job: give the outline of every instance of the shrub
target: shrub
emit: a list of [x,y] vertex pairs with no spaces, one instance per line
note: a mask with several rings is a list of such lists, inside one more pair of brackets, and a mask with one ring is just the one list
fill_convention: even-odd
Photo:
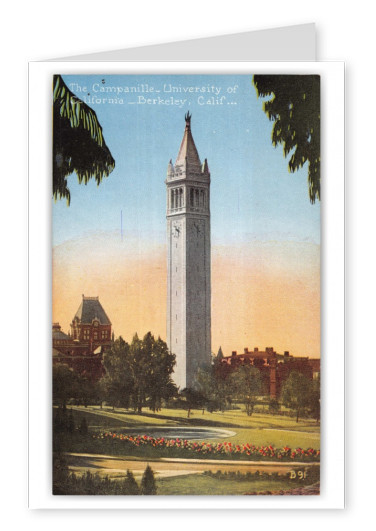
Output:
[[144,495],[155,495],[156,493],[156,486],[154,477],[154,473],[149,465],[148,464],[143,475],[141,483],[141,494]]
[[124,482],[126,487],[127,493],[127,494],[132,495],[136,495],[140,494],[140,489],[134,477],[133,473],[129,470],[127,470],[127,474],[126,478]]

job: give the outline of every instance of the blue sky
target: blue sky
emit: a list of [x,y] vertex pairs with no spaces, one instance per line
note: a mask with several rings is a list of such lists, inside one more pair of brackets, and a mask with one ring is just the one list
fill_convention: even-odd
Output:
[[[250,76],[197,76],[193,75],[177,76],[63,76],[64,81],[79,98],[88,98],[89,105],[96,111],[107,144],[116,162],[115,170],[98,187],[93,180],[87,185],[79,185],[75,175],[69,176],[68,185],[71,191],[71,205],[67,208],[65,200],[56,201],[53,207],[53,244],[57,245],[93,232],[118,231],[120,236],[120,218],[122,213],[124,237],[138,237],[158,243],[165,243],[166,225],[165,216],[166,194],[164,181],[169,160],[175,161],[185,127],[184,114],[189,110],[192,114],[192,133],[202,162],[207,157],[211,175],[211,227],[213,244],[241,244],[250,240],[275,241],[299,241],[320,242],[320,204],[310,205],[308,194],[306,166],[293,174],[288,173],[288,159],[283,158],[282,147],[274,148],[271,143],[272,126],[262,109],[262,101],[258,98]],[[128,86],[143,89],[153,87],[154,92],[124,92]],[[172,96],[176,100],[187,100],[177,105],[162,104]],[[138,97],[157,99],[153,104],[138,103]],[[106,87],[115,87],[119,94],[97,92]],[[118,96],[118,104],[103,103],[102,99]],[[182,92],[170,93],[170,85],[181,88]],[[100,98],[101,102],[92,101],[93,96]],[[183,92],[191,86],[194,92]],[[196,91],[196,87],[207,91]]]

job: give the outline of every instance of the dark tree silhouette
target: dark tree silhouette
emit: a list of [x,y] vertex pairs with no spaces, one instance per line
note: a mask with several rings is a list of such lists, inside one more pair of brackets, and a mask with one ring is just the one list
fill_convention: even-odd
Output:
[[298,423],[301,413],[310,408],[315,407],[318,400],[317,392],[314,392],[316,387],[312,380],[311,380],[302,374],[296,371],[292,371],[282,387],[282,401],[285,406],[296,411],[296,421]]
[[231,374],[230,379],[234,395],[243,402],[247,415],[251,416],[254,410],[255,405],[257,401],[257,397],[261,394],[261,379],[260,372],[257,368],[245,364],[240,366]]
[[144,472],[141,482],[141,494],[144,495],[156,495],[157,490],[155,482],[154,473],[149,464],[147,466]]
[[316,199],[320,200],[320,76],[316,75],[254,75],[253,81],[258,97],[272,96],[272,98],[264,102],[263,109],[269,119],[274,122],[272,133],[272,143],[274,147],[282,143],[285,158],[294,149],[288,164],[289,171],[293,172],[302,167],[308,160],[308,181],[309,197],[312,204]]
[[127,470],[127,473],[125,482],[127,489],[127,494],[132,495],[139,495],[140,493],[140,489],[134,477],[133,473],[129,470]]
[[75,171],[79,182],[86,184],[93,177],[99,185],[103,178],[108,176],[113,170],[115,166],[115,162],[105,142],[102,132],[102,128],[94,111],[70,91],[60,75],[55,75],[53,81],[53,196],[55,200],[65,198],[69,206],[71,197],[66,178]]

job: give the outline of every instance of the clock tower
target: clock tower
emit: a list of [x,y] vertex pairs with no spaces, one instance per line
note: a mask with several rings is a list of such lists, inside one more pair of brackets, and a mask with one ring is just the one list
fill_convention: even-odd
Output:
[[207,159],[202,165],[191,133],[191,116],[188,112],[185,116],[185,131],[175,165],[170,161],[167,171],[167,222],[168,256],[167,307],[167,340],[170,351],[176,355],[176,363],[174,375],[174,381],[181,390],[187,387],[194,387],[196,374],[199,367],[210,365],[211,358],[211,278],[210,231],[210,174]]

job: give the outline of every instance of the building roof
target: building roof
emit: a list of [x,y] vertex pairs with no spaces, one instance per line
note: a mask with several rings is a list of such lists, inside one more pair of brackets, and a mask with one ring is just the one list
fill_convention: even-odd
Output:
[[83,324],[92,324],[93,320],[97,319],[101,325],[112,325],[102,306],[99,301],[99,297],[86,297],[82,294],[82,302],[75,315],[74,320],[77,316]]
[[61,331],[61,327],[60,327],[59,323],[53,323],[52,330],[52,339],[55,340],[70,340],[71,338],[70,336]]
[[191,116],[188,112],[185,116],[186,124],[184,133],[179,152],[176,161],[175,165],[183,165],[187,162],[189,166],[193,166],[198,168],[201,172],[201,164],[197,149],[195,145],[191,131],[190,120],[191,122]]

